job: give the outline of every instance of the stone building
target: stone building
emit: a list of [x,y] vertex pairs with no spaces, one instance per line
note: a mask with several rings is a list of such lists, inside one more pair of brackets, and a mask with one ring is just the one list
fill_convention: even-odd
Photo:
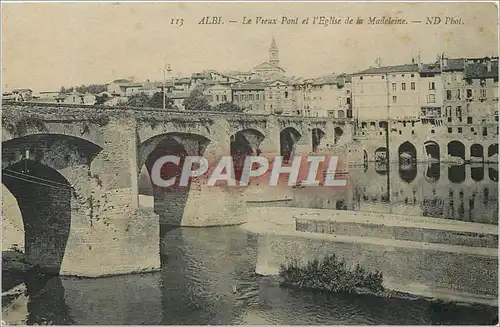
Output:
[[266,110],[265,101],[265,92],[266,86],[262,82],[258,83],[244,83],[236,84],[232,86],[232,96],[233,102],[241,108],[246,112],[256,113],[263,114],[269,114],[270,110]]
[[427,121],[438,125],[442,125],[442,112],[444,97],[444,87],[442,82],[440,61],[432,64],[425,64],[421,65],[419,73],[420,77],[420,96],[421,112],[420,117],[423,121]]
[[203,92],[203,93],[207,98],[209,102],[210,105],[216,105],[227,102],[232,102],[232,92],[230,87],[225,85],[217,84],[206,88]]
[[301,115],[297,113],[297,109],[295,105],[294,97],[292,95],[294,88],[293,82],[288,80],[285,78],[281,78],[272,81],[268,83],[265,89],[265,101],[266,111],[272,114],[291,115]]

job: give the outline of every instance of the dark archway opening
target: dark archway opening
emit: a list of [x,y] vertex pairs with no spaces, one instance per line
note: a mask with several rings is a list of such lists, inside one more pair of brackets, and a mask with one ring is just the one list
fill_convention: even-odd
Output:
[[288,163],[289,161],[294,155],[296,143],[301,139],[301,135],[296,129],[292,127],[288,127],[281,131],[280,136],[280,154],[283,158],[283,163]]
[[24,159],[3,169],[2,170],[2,182],[17,200],[24,224],[25,242],[25,253],[27,261],[34,265],[38,265],[43,272],[51,274],[59,274],[64,256],[71,226],[71,203],[74,192],[69,182],[58,172],[54,169],[35,161]]
[[497,144],[493,144],[488,147],[488,161],[491,162],[498,162],[498,142]]
[[439,180],[440,176],[440,164],[435,162],[434,163],[430,163],[427,167],[427,169],[425,175],[426,180],[431,183],[435,183]]
[[492,168],[494,167],[489,167],[488,169],[488,173],[490,180],[495,181],[493,182],[498,182],[498,169]]
[[457,157],[463,159],[461,160],[465,160],[465,147],[463,143],[459,141],[452,141],[447,144],[448,151],[448,155],[452,157]]
[[400,166],[405,165],[412,164],[416,162],[417,152],[415,146],[411,143],[407,141],[401,144],[398,149],[398,154],[399,162]]
[[315,154],[318,150],[318,148],[321,143],[321,142],[325,136],[326,135],[324,131],[318,128],[314,128],[312,131],[312,150]]
[[474,181],[478,182],[484,179],[484,167],[483,165],[477,166],[472,165],[470,169],[471,169],[471,177]]
[[471,156],[470,160],[476,162],[483,162],[484,160],[484,150],[482,145],[478,144],[473,144],[470,149],[470,156]]
[[429,161],[439,161],[440,159],[440,150],[439,146],[436,142],[432,141],[429,141],[424,143],[425,151],[426,151],[426,155]]
[[412,182],[415,178],[417,174],[417,169],[416,160],[417,154],[415,146],[409,142],[405,142],[400,145],[398,149],[399,167],[399,175],[401,179],[408,183]]
[[244,163],[247,156],[260,155],[261,152],[259,148],[264,138],[264,135],[258,131],[253,129],[246,129],[238,132],[231,137],[230,145],[230,149],[231,155],[233,159],[234,177],[237,181],[240,181],[243,170]]
[[[184,211],[193,179],[189,178],[187,185],[180,185],[180,179],[185,161],[187,156],[202,156],[211,140],[203,136],[195,134],[181,133],[170,133],[159,135],[149,139],[141,144],[140,149],[140,164],[144,162],[139,176],[140,186],[139,184],[140,196],[147,196],[148,201],[140,205],[153,208],[160,218],[160,231],[161,235],[173,228],[180,226],[184,213]],[[153,166],[157,160],[166,155],[175,156],[179,158],[179,164],[168,162],[163,165],[160,170],[160,177],[164,180],[175,178],[175,183],[169,187],[156,185],[151,179],[151,174]],[[143,190],[152,189],[152,197],[143,193]],[[195,169],[199,167],[196,162],[191,168]]]
[[343,134],[343,130],[339,127],[335,127],[334,132],[334,143],[337,144],[340,139],[341,138]]
[[461,183],[465,181],[466,173],[466,166],[464,165],[450,165],[448,168],[448,179],[453,183]]

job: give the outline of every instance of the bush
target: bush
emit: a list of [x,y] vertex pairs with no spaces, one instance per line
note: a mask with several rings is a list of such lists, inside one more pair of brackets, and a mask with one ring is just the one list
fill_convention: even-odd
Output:
[[365,271],[359,264],[352,270],[347,268],[345,261],[339,259],[333,254],[324,258],[321,262],[317,259],[310,261],[303,267],[296,260],[286,265],[281,265],[279,274],[282,279],[283,284],[291,285],[300,288],[324,290],[334,292],[348,292],[350,293],[367,290],[373,292],[380,292],[384,290],[382,273],[378,271],[371,273]]

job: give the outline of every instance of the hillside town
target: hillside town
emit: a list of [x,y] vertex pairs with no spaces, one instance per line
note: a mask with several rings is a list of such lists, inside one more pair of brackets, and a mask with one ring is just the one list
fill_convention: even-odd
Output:
[[333,74],[307,79],[288,75],[286,69],[280,66],[279,49],[273,36],[268,52],[268,60],[247,71],[223,71],[207,70],[183,77],[173,77],[170,65],[164,66],[164,81],[147,81],[140,82],[127,79],[119,79],[100,85],[64,88],[60,90],[36,91],[29,89],[17,89],[3,94],[3,101],[21,101],[86,105],[151,107],[175,110],[214,110],[235,111],[247,113],[313,117],[350,118],[366,120],[388,117],[392,119],[416,119],[440,125],[445,118],[447,123],[476,123],[494,119],[498,122],[498,57],[470,58],[448,58],[445,54],[439,55],[433,63],[422,63],[418,56],[401,65],[383,66],[380,57],[375,61],[375,65],[359,72]]

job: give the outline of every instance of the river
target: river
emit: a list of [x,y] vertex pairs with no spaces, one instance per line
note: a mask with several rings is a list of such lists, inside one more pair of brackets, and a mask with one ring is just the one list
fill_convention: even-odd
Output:
[[[161,240],[162,270],[156,273],[93,279],[58,277],[44,278],[36,276],[23,281],[27,288],[27,296],[15,305],[25,311],[28,325],[49,320],[53,324],[162,324],[169,325],[244,324],[317,325],[354,324],[419,324],[491,324],[497,315],[498,308],[476,305],[460,305],[431,302],[420,299],[387,299],[364,295],[330,294],[281,288],[275,278],[255,275],[258,252],[258,237],[237,226],[229,227],[163,229]],[[491,172],[490,167],[482,167],[485,174],[480,181],[473,180],[468,166],[469,173],[465,173],[466,179],[459,182],[447,175],[449,167],[440,166],[441,182],[428,177],[428,166],[417,167],[412,179],[404,178],[405,174],[395,171],[387,184],[387,175],[372,168],[355,172],[356,180],[346,191],[335,195],[336,199],[326,198],[319,193],[308,197],[301,189],[292,195],[292,205],[303,206],[393,212],[405,207],[408,213],[498,224],[498,172]],[[2,290],[11,287],[4,278]]]

